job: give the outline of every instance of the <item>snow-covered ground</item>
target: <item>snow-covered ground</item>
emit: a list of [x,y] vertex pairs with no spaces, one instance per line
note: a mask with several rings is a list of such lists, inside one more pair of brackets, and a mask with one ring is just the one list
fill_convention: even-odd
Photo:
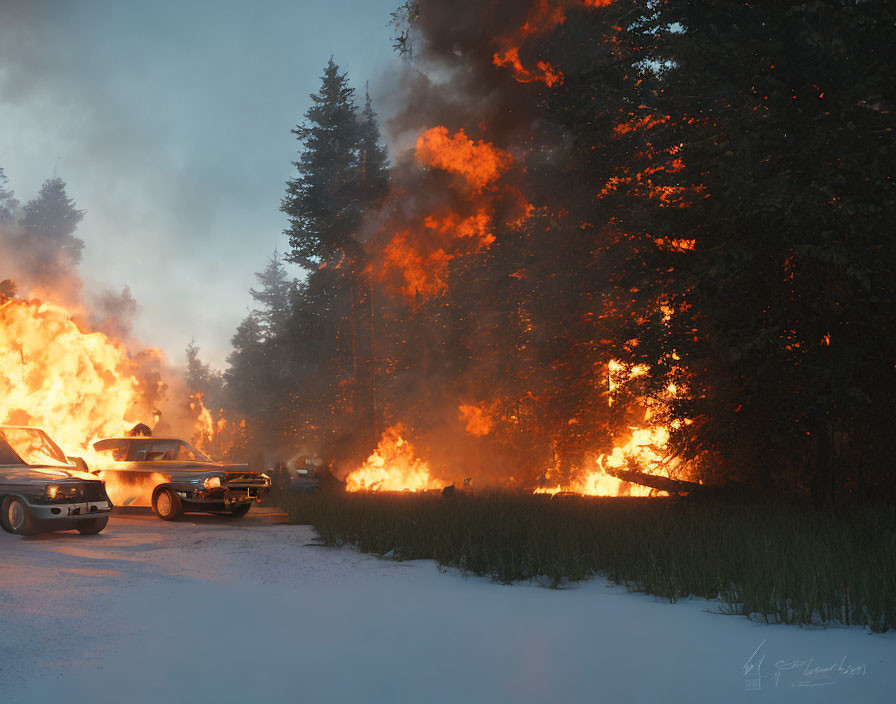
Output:
[[24,539],[0,532],[0,703],[85,702],[409,702],[619,702],[896,702],[896,635],[875,635],[858,628],[807,629],[754,623],[742,617],[719,615],[719,605],[698,599],[671,604],[595,581],[571,589],[551,590],[532,584],[505,586],[440,570],[430,561],[397,563],[343,549],[317,547],[310,527],[283,525],[277,515],[252,512],[242,523],[200,516],[172,525],[142,513],[114,517],[103,534],[85,539],[72,532]]

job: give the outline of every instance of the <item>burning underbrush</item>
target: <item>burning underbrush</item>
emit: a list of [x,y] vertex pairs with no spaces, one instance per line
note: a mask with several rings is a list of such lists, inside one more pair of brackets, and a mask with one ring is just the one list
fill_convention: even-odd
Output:
[[[501,401],[459,404],[457,418],[466,433],[450,443],[456,452],[444,452],[446,431],[443,427],[425,442],[441,460],[435,465],[420,456],[410,430],[400,423],[388,428],[374,451],[360,467],[349,472],[345,480],[348,492],[411,492],[468,489],[510,489],[550,495],[565,494],[610,497],[651,497],[686,492],[702,488],[687,467],[672,452],[669,445],[671,432],[681,426],[678,421],[665,422],[667,406],[679,391],[671,383],[659,398],[635,398],[629,400],[629,418],[633,409],[640,409],[640,424],[627,426],[614,435],[612,449],[607,452],[583,452],[579,460],[572,462],[556,453],[550,466],[539,471],[531,463],[517,462],[516,471],[487,472],[482,457],[475,457],[477,443],[489,443],[501,435],[502,427],[512,427],[519,419],[500,412]],[[610,407],[629,384],[649,375],[646,365],[629,369],[612,359],[607,368],[606,404]]]
[[[667,454],[668,428],[658,425],[632,429],[629,441],[615,447],[611,453],[589,457],[583,466],[570,468],[565,474],[558,467],[550,468],[536,486],[524,481],[482,478],[476,481],[476,487],[489,489],[502,488],[527,489],[536,494],[576,494],[588,496],[650,497],[668,495],[667,491],[661,488],[664,480],[679,463]],[[400,424],[387,428],[375,450],[358,468],[350,472],[344,480],[348,492],[423,492],[462,488],[466,491],[473,486],[471,474],[475,464],[434,473],[428,462],[418,456],[414,446],[406,437],[409,431]],[[679,481],[678,488],[686,484]]]
[[351,492],[362,491],[423,491],[440,489],[446,484],[432,477],[428,464],[415,456],[414,446],[403,437],[405,430],[400,424],[387,429],[376,449],[359,468],[351,472],[346,478],[346,490]]

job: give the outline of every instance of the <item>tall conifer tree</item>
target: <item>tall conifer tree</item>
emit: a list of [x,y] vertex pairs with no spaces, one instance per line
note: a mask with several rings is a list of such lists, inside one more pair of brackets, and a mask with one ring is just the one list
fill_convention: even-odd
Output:
[[8,184],[8,180],[2,167],[0,167],[0,223],[5,222],[9,222],[13,219],[15,209],[18,204],[14,197],[14,193]]
[[319,93],[311,95],[313,103],[305,115],[306,121],[292,130],[302,145],[298,161],[294,162],[299,174],[287,183],[287,191],[280,208],[289,218],[289,227],[285,230],[292,249],[287,258],[313,270],[323,264],[338,264],[344,256],[353,261],[359,257],[359,246],[356,235],[361,223],[361,207],[358,179],[359,125],[357,108],[354,101],[354,89],[349,86],[347,76],[331,58],[324,72]]
[[29,235],[40,238],[66,256],[73,265],[80,262],[84,242],[73,234],[84,215],[85,211],[77,209],[74,202],[67,194],[65,182],[61,178],[55,177],[44,182],[37,197],[24,205],[24,217],[20,223]]

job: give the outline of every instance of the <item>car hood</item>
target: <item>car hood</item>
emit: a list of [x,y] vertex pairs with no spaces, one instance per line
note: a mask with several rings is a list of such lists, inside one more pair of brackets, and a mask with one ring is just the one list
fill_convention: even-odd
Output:
[[24,465],[5,465],[0,467],[0,483],[7,483],[11,482],[41,484],[56,482],[79,481],[100,481],[95,475],[85,473],[73,468],[48,467]]
[[150,462],[140,461],[118,461],[114,462],[108,462],[101,466],[98,462],[95,470],[101,470],[152,469],[161,473],[172,472],[195,472],[226,473],[235,472],[257,474],[248,470],[248,464],[237,464],[197,461],[154,461]]

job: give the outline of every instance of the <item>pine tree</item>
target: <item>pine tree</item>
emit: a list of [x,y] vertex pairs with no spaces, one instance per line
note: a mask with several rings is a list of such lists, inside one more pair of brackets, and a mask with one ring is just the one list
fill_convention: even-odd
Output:
[[254,312],[262,328],[265,340],[269,341],[274,339],[280,332],[289,314],[290,294],[293,284],[289,278],[277,251],[275,250],[266,267],[263,271],[255,274],[259,284],[259,289],[250,289],[250,294],[254,300],[262,305],[262,309]]
[[[662,186],[684,189],[680,207],[641,208],[645,218],[621,223],[628,231],[693,241],[693,250],[683,253],[654,251],[640,262],[645,276],[634,285],[643,303],[663,301],[674,313],[653,338],[641,333],[638,353],[650,356],[658,369],[681,373],[680,385],[690,392],[673,409],[679,418],[695,419],[672,435],[677,448],[691,456],[716,452],[717,463],[771,490],[776,483],[811,486],[817,501],[829,501],[834,487],[860,486],[860,464],[884,467],[889,461],[880,443],[896,387],[893,372],[896,249],[893,244],[891,215],[896,199],[892,170],[894,139],[891,127],[894,57],[889,39],[896,13],[891,3],[821,0],[811,3],[699,3],[671,0],[657,5],[656,29],[665,55],[675,63],[652,98],[654,114],[667,116],[648,138],[656,154],[675,149],[682,169],[666,174]],[[831,464],[840,462],[839,477]]]
[[212,369],[208,363],[203,362],[199,356],[199,347],[195,345],[195,339],[191,339],[186,349],[186,368],[184,374],[185,380],[191,392],[202,394],[205,406],[212,410],[217,410],[223,407],[224,401],[222,392],[224,380],[222,374]]
[[267,409],[269,401],[265,382],[266,357],[263,343],[264,333],[263,328],[256,315],[250,314],[240,323],[232,340],[233,350],[227,359],[228,367],[224,374],[227,395],[231,405],[241,414],[254,418],[260,418]]
[[373,109],[369,91],[365,91],[365,106],[361,113],[359,124],[360,137],[359,142],[359,163],[362,204],[365,212],[378,209],[382,204],[388,192],[389,184],[389,165],[387,151],[381,143],[381,137],[375,113]]
[[8,180],[2,167],[0,167],[0,223],[7,223],[12,221],[14,217],[14,213],[18,203],[14,196],[12,189],[8,185]]
[[287,193],[281,204],[281,209],[289,218],[290,226],[285,230],[291,245],[290,260],[313,270],[323,264],[339,264],[346,256],[351,264],[359,259],[361,249],[356,237],[361,221],[361,196],[358,185],[359,128],[357,108],[354,101],[354,89],[349,86],[346,72],[342,73],[331,57],[324,72],[320,91],[310,96],[314,104],[305,114],[306,122],[292,130],[302,145],[298,162],[293,162],[300,174],[287,182]]
[[[289,181],[281,209],[288,215],[291,251],[287,258],[312,270],[295,293],[287,331],[275,337],[270,349],[284,377],[289,378],[292,398],[303,398],[305,417],[294,421],[293,426],[310,424],[330,429],[330,439],[342,428],[372,428],[374,371],[369,287],[362,275],[366,255],[357,234],[366,215],[382,206],[388,191],[388,163],[369,96],[365,96],[364,110],[359,115],[348,80],[331,58],[325,70],[320,91],[311,97],[314,103],[305,116],[307,122],[293,130],[302,144],[297,177]],[[262,275],[276,284],[277,271],[270,268]],[[306,397],[310,387],[318,390],[314,397]],[[314,339],[303,331],[314,327]],[[307,419],[316,412],[315,424]]]
[[80,262],[84,242],[73,235],[85,212],[76,208],[73,200],[67,196],[65,183],[61,178],[55,177],[44,182],[37,197],[24,205],[24,216],[20,223],[30,236],[39,238],[65,256],[70,263],[75,264]]

